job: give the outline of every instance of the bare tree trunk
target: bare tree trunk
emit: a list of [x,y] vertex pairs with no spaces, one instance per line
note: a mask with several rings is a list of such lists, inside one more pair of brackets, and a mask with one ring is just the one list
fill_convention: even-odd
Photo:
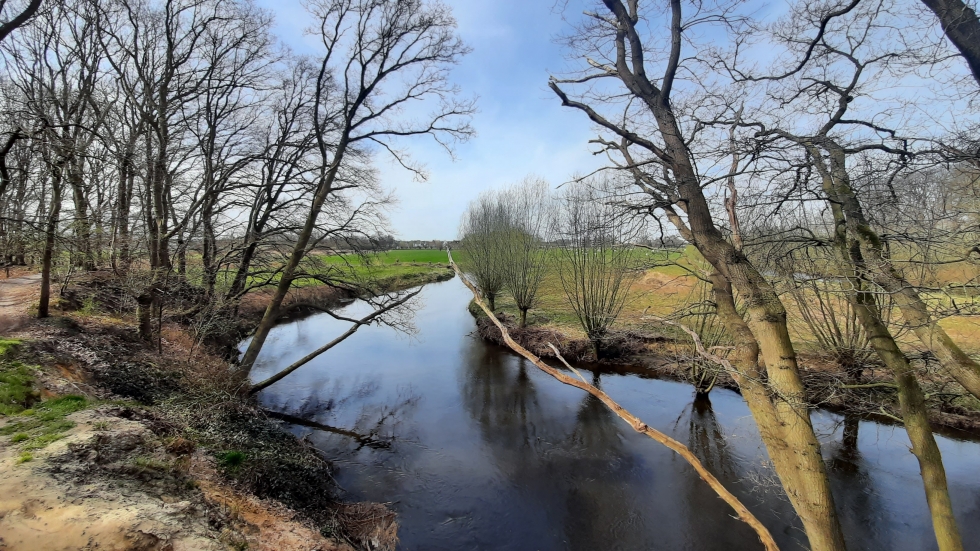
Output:
[[40,295],[37,318],[45,318],[49,316],[51,277],[54,250],[61,206],[61,197],[63,181],[63,166],[59,164],[53,168],[51,183],[52,187],[51,204],[47,217],[45,228],[45,239],[42,260],[42,273]]
[[358,320],[348,320],[353,322],[352,326],[345,332],[330,342],[293,363],[265,380],[249,387],[249,394],[254,394],[268,387],[284,378],[294,371],[342,342],[355,333],[361,326],[370,324],[384,314],[400,306],[419,294],[425,286],[421,286],[415,291],[382,306],[368,315]]
[[[764,395],[750,394],[750,399],[771,401],[771,408],[762,405],[773,417],[769,426],[760,426],[760,431],[778,432],[782,441],[772,440],[771,457],[789,498],[804,526],[812,549],[816,551],[840,551],[846,548],[819,443],[811,425],[806,395],[799,373],[796,356],[786,323],[786,312],[773,287],[741,252],[727,241],[715,225],[694,164],[693,154],[683,136],[673,110],[670,94],[682,55],[683,35],[681,0],[671,0],[670,44],[669,63],[659,87],[648,78],[643,41],[637,26],[640,20],[638,1],[603,0],[615,27],[616,60],[606,70],[619,79],[632,96],[644,104],[655,121],[663,147],[605,118],[588,105],[570,99],[554,79],[549,85],[565,105],[582,111],[595,123],[612,132],[622,140],[621,145],[605,140],[603,144],[622,153],[639,186],[653,196],[657,207],[663,210],[686,239],[693,244],[707,261],[745,297],[748,310],[747,328],[760,349],[766,368],[768,388]],[[662,182],[646,183],[639,164],[633,163],[628,150],[632,144],[646,149],[670,178],[671,189],[666,193],[660,192]],[[673,209],[675,204],[687,214],[687,225]]]
[[779,450],[773,460],[777,469],[794,472],[780,477],[791,501],[805,527],[812,550],[842,550],[846,548],[819,443],[811,424],[805,389],[800,378],[796,355],[787,327],[787,314],[775,290],[742,253],[726,240],[714,225],[708,205],[689,159],[689,152],[672,113],[665,106],[656,106],[657,117],[669,154],[676,160],[674,168],[681,200],[686,206],[692,242],[710,264],[745,296],[748,310],[747,326],[757,342],[765,364],[770,392],[767,400],[774,400],[772,411],[775,415],[787,453]]
[[76,266],[88,270],[95,270],[95,261],[91,235],[91,223],[89,215],[89,206],[82,178],[80,163],[72,163],[67,179],[72,189],[72,194],[75,210],[75,218],[73,222],[74,234],[77,241],[77,247],[81,253],[76,261]]
[[944,465],[930,425],[923,392],[907,359],[882,319],[879,307],[858,270],[865,265],[861,245],[857,239],[849,238],[847,220],[842,206],[841,187],[846,185],[847,180],[832,176],[821,161],[816,161],[822,176],[823,188],[828,197],[835,224],[835,244],[840,255],[850,266],[848,277],[852,287],[846,294],[868,336],[870,343],[882,361],[892,372],[896,382],[903,421],[912,446],[912,451],[918,461],[936,538],[940,551],[963,551],[963,546],[950,499]]
[[963,547],[948,491],[947,481],[940,451],[933,436],[922,390],[907,359],[878,315],[873,296],[865,291],[848,293],[861,321],[869,335],[872,344],[882,361],[890,368],[896,381],[904,425],[912,445],[912,452],[917,458],[938,545],[941,551],[962,551]]
[[113,267],[117,266],[124,271],[127,271],[130,265],[130,235],[129,216],[135,177],[135,168],[132,161],[134,154],[135,140],[127,144],[120,163],[117,186],[116,207],[114,211],[114,228]]
[[[280,276],[280,281],[272,298],[266,310],[240,363],[242,369],[246,371],[250,370],[276,321],[278,317],[282,303],[292,284],[295,272],[306,253],[306,249],[315,227],[324,202],[333,188],[333,183],[339,170],[343,155],[338,154],[322,179],[313,200],[310,210],[303,227],[298,236],[292,252]],[[346,131],[337,149],[341,153],[347,146],[348,135]]]
[[976,81],[980,86],[980,20],[974,10],[962,0],[921,0],[925,5],[937,15],[944,33],[965,59]]
[[[836,521],[832,502],[828,505],[824,496],[830,496],[829,483],[819,451],[819,445],[809,424],[809,416],[800,419],[791,404],[778,394],[775,386],[766,384],[766,372],[759,364],[760,345],[753,332],[736,309],[730,281],[716,271],[711,277],[716,307],[716,314],[735,343],[732,364],[736,370],[733,374],[752,414],[780,482],[803,522],[812,548],[830,549],[834,545],[842,545],[842,534],[840,542],[815,537],[812,533],[828,538],[835,537],[831,529]],[[814,458],[819,459],[819,464],[815,465]]]
[[827,140],[825,147],[830,153],[830,167],[817,158],[816,165],[826,178],[832,178],[834,182],[834,192],[846,221],[848,233],[860,244],[862,259],[861,266],[872,280],[891,294],[905,321],[925,347],[936,355],[944,368],[969,392],[980,399],[980,365],[961,350],[932,316],[917,291],[892,264],[885,254],[882,241],[865,216],[859,200],[851,187],[845,164],[846,160],[845,150]]

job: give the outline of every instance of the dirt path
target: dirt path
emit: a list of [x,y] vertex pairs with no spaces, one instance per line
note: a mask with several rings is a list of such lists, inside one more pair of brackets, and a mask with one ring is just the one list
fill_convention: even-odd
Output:
[[24,325],[28,317],[28,310],[37,298],[40,292],[41,274],[33,274],[9,279],[0,279],[0,336],[13,331]]

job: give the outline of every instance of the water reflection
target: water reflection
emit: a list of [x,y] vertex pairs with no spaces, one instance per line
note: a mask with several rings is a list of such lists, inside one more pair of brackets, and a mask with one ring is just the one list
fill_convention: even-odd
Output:
[[721,426],[718,421],[708,395],[696,394],[690,406],[688,420],[688,446],[692,452],[712,474],[721,479],[732,479],[737,476],[734,461],[730,456]]
[[[473,320],[465,309],[469,292],[455,280],[424,290],[425,307],[417,313],[418,342],[407,341],[385,328],[368,328],[259,395],[264,406],[322,425],[292,424],[295,434],[306,437],[336,462],[336,477],[352,499],[392,502],[399,513],[401,548],[414,550],[465,549],[676,549],[719,550],[760,548],[756,537],[678,456],[633,430],[588,393],[560,384],[510,352],[472,338]],[[647,378],[640,368],[582,369],[583,373],[644,421],[689,445],[702,462],[768,526],[783,550],[800,549],[805,540],[800,525],[772,473],[747,408],[739,396],[725,390],[713,390],[710,401],[695,401],[689,385]],[[853,549],[935,550],[917,464],[902,429],[815,410],[813,420],[820,434],[848,544]],[[980,542],[980,445],[938,437],[947,468],[951,494],[965,542]],[[314,316],[277,329],[264,352],[256,379],[304,354],[343,328],[328,316]]]

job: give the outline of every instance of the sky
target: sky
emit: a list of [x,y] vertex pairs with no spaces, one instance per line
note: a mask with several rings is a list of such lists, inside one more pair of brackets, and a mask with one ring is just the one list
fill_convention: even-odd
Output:
[[[601,160],[592,155],[587,141],[596,135],[585,116],[563,107],[547,86],[549,74],[559,73],[567,66],[561,48],[552,38],[566,30],[560,15],[552,11],[552,0],[444,0],[454,10],[460,36],[473,51],[452,71],[452,80],[462,88],[464,97],[478,96],[478,112],[471,121],[476,134],[469,142],[457,146],[455,160],[429,138],[417,138],[405,144],[413,160],[423,164],[429,177],[424,183],[380,154],[376,160],[383,186],[394,192],[398,202],[389,212],[393,234],[400,239],[456,239],[460,217],[470,202],[486,189],[503,188],[530,175],[546,178],[554,188],[578,173],[585,173],[599,166]],[[312,38],[303,34],[310,20],[297,0],[261,0],[257,3],[276,15],[276,34],[297,53],[313,53]]]

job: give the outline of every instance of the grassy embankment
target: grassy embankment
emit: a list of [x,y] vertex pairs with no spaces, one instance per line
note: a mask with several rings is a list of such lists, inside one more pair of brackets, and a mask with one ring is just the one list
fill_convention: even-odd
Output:
[[[661,252],[645,251],[640,253],[648,267],[635,280],[620,316],[612,328],[613,332],[665,337],[660,343],[636,345],[639,356],[624,359],[648,365],[660,375],[685,379],[690,378],[695,355],[687,337],[674,328],[644,318],[646,314],[663,317],[674,315],[705,299],[704,289],[692,272],[703,273],[706,264],[691,246],[682,251]],[[781,295],[788,312],[790,331],[800,357],[805,382],[815,403],[850,411],[873,414],[897,414],[898,406],[894,391],[886,386],[868,389],[845,389],[841,385],[849,384],[848,378],[816,340],[801,316],[798,304],[788,293]],[[565,298],[556,266],[551,266],[547,272],[539,294],[538,306],[529,312],[525,346],[538,349],[539,354],[548,355],[544,341],[550,339],[564,340],[568,353],[583,349],[580,343],[585,336]],[[968,395],[933,362],[917,364],[935,423],[972,430],[980,430],[980,402]],[[929,275],[948,292],[924,294],[923,298],[938,308],[949,308],[954,300],[962,311],[975,306],[978,298],[966,290],[959,292],[956,287],[976,276],[976,267],[969,265],[947,265]],[[980,354],[980,319],[969,315],[954,315],[942,319],[940,323],[969,354]],[[913,356],[923,348],[912,332],[900,328],[901,316],[896,308],[889,314],[902,347]],[[872,354],[862,382],[887,383],[891,382],[891,374],[879,366]],[[505,293],[496,300],[497,310],[516,318],[518,312],[512,299]],[[735,389],[733,380],[721,374],[720,385]],[[681,318],[682,322],[693,325],[693,318]]]
[[33,453],[62,438],[65,432],[74,427],[74,423],[65,419],[70,414],[88,407],[90,402],[83,396],[69,395],[42,401],[40,394],[34,386],[34,373],[38,368],[14,359],[12,353],[21,343],[16,340],[0,338],[0,417],[5,421],[0,428],[0,436],[10,436],[10,443],[19,448],[18,464],[33,460]]
[[[642,330],[654,327],[664,330],[658,323],[643,319],[645,313],[667,318],[700,300],[697,286],[698,280],[693,273],[704,273],[706,263],[691,246],[681,251],[643,251],[639,253],[642,261],[648,266],[636,279],[614,328],[621,330]],[[565,297],[556,268],[553,264],[547,271],[539,293],[538,306],[529,312],[528,324],[558,330],[578,338],[585,337]],[[980,354],[980,317],[968,315],[954,315],[942,319],[940,323],[967,353]],[[794,342],[802,352],[819,352],[792,298],[784,295],[782,300],[788,311]],[[972,266],[948,266],[937,272],[944,280],[941,284],[948,286],[975,276],[970,274],[977,269]],[[517,315],[516,304],[504,292],[496,301],[498,310],[510,315]],[[950,307],[952,301],[947,295],[939,293],[927,293],[922,296],[937,306]],[[904,330],[900,339],[910,353],[917,345],[914,335]],[[979,297],[965,295],[953,297],[960,308],[975,304]],[[892,312],[892,319],[900,321],[900,315],[897,311]],[[459,264],[465,266],[464,258]]]
[[[439,277],[449,277],[452,272],[448,266],[445,252],[436,250],[396,250],[390,251],[343,255],[315,255],[313,265],[320,268],[315,272],[336,275],[340,280],[352,282],[370,287],[377,287],[389,289],[402,288],[421,282],[431,281]],[[302,279],[297,281],[297,286],[302,286],[319,283],[314,279]]]

